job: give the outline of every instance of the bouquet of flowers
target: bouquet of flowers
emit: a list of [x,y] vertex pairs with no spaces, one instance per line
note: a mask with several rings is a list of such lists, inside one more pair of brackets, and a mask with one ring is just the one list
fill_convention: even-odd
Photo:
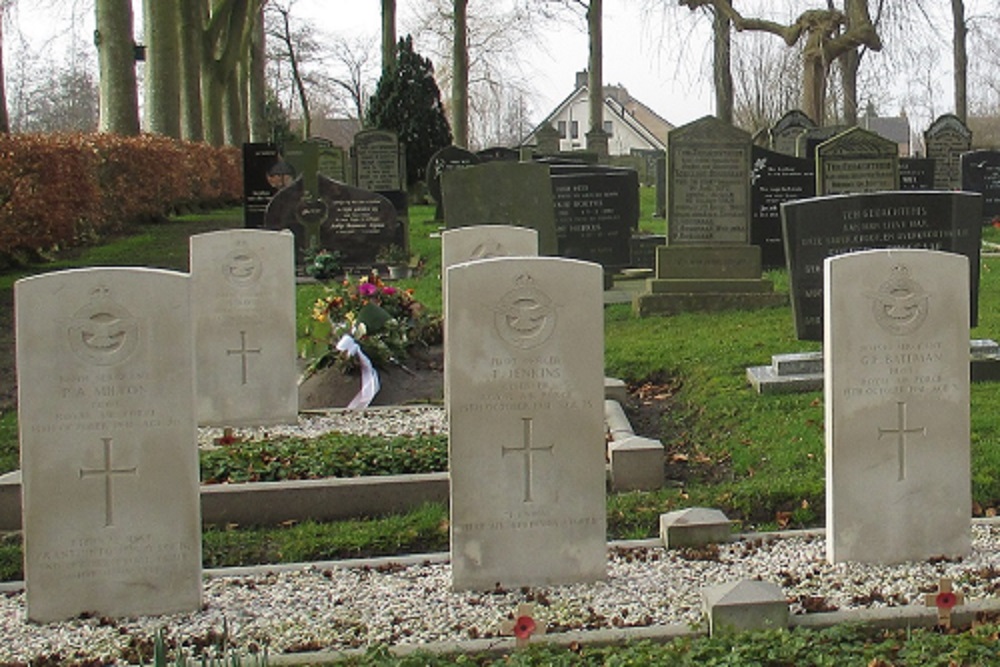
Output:
[[345,372],[356,372],[360,363],[357,356],[343,354],[337,345],[346,335],[352,338],[375,367],[384,370],[393,365],[401,366],[414,345],[428,345],[441,340],[441,319],[428,313],[422,304],[413,297],[413,289],[403,290],[383,283],[377,275],[370,275],[355,283],[347,279],[327,289],[327,294],[314,304],[312,317],[319,323],[330,326],[323,350],[310,363],[306,373],[312,373],[322,368],[337,366]]

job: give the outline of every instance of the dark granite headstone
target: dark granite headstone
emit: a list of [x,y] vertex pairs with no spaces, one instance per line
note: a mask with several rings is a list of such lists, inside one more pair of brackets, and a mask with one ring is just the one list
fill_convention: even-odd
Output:
[[797,139],[804,131],[816,129],[816,124],[802,110],[791,110],[784,114],[769,131],[769,143],[771,150],[791,156],[797,156]]
[[751,218],[750,241],[761,248],[763,268],[784,268],[785,262],[781,225],[780,206],[783,202],[815,197],[815,169],[813,161],[754,146],[752,152],[751,189]]
[[898,147],[896,143],[877,134],[858,127],[854,127],[822,143],[816,148],[817,194],[824,195],[890,191],[899,190]]
[[307,196],[301,179],[281,191],[272,199],[266,214],[266,228],[275,230],[290,229],[295,237],[297,261],[301,262],[310,248],[311,239],[315,238],[319,248],[339,252],[346,268],[372,268],[376,263],[376,256],[381,249],[393,244],[406,248],[405,228],[399,221],[392,203],[382,195],[349,186],[319,174],[318,179],[318,196]]
[[481,162],[496,161],[518,161],[520,158],[520,152],[514,149],[505,147],[491,147],[478,151],[476,154],[479,158]]
[[639,191],[638,176],[636,170],[607,167],[559,165],[551,167],[551,179],[555,210],[555,220],[558,252],[559,256],[595,262],[607,268],[627,267],[630,262],[629,238],[638,227],[639,207]]
[[979,192],[982,196],[982,223],[988,224],[1000,219],[1000,151],[992,150],[979,150],[961,154],[961,164],[962,190],[972,192]]
[[[867,249],[908,248],[940,250],[962,254],[969,258],[972,326],[976,325],[979,277],[981,230],[981,196],[972,193],[962,192],[929,191],[925,192],[888,192],[821,197],[783,204],[781,211],[791,296],[797,336],[801,340],[823,340],[823,260],[828,257]],[[872,303],[859,303],[858,308],[872,308]]]
[[909,191],[923,191],[939,189],[934,187],[935,169],[935,160],[928,158],[899,158],[900,190]]
[[398,191],[406,189],[406,173],[403,147],[394,132],[374,129],[361,131],[355,135],[351,151],[353,184],[359,188],[373,192],[380,191]]
[[435,220],[444,220],[443,204],[441,194],[441,174],[446,171],[471,166],[480,162],[480,158],[475,154],[463,148],[452,145],[441,148],[432,155],[428,162],[426,170],[427,187],[431,196],[437,204],[435,216]]
[[448,229],[474,225],[497,224],[527,227],[538,231],[538,248],[541,255],[557,255],[557,244],[550,167],[546,164],[497,161],[444,172],[441,179],[442,193],[446,214],[445,224]]
[[927,158],[935,160],[933,183],[934,189],[945,190],[954,190],[960,188],[962,183],[961,176],[960,155],[971,150],[972,134],[968,127],[955,114],[945,114],[936,119],[924,133],[924,140]]
[[264,226],[264,219],[267,206],[273,197],[280,189],[294,180],[295,174],[294,168],[282,159],[279,149],[276,144],[262,143],[245,143],[243,148],[244,222],[246,228],[260,228]]
[[668,245],[694,245],[749,244],[751,139],[749,134],[710,115],[671,131],[668,137],[667,192]]
[[640,235],[634,235],[630,240],[630,266],[635,268],[654,269],[656,257],[657,248],[666,245],[666,236],[661,234],[642,234]]

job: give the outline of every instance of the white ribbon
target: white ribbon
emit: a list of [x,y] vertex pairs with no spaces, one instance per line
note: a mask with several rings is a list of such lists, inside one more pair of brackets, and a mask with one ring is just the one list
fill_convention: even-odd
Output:
[[361,387],[359,391],[347,406],[347,409],[367,408],[380,389],[380,383],[378,375],[370,360],[364,353],[361,347],[351,335],[345,333],[335,346],[337,350],[345,353],[350,357],[358,357],[361,368]]

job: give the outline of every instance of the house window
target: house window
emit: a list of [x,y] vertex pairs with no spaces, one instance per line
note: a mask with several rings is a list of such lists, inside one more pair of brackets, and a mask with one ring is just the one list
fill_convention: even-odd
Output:
[[567,136],[566,134],[567,126],[566,121],[560,120],[558,123],[558,133],[561,138],[565,138]]
[[609,120],[605,120],[603,123],[603,130],[609,137],[613,135],[613,122]]
[[571,123],[571,139],[575,139],[579,137],[579,132],[578,121],[574,120]]

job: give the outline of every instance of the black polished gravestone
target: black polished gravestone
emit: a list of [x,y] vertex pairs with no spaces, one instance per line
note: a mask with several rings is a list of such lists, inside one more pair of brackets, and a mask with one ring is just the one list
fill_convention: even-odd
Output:
[[[976,325],[979,281],[982,197],[975,193],[938,191],[916,192],[897,191],[821,197],[782,204],[781,211],[792,306],[797,336],[801,340],[823,340],[823,260],[828,257],[869,249],[902,248],[939,250],[965,255],[969,260],[971,297],[970,301],[971,327]],[[873,303],[858,303],[858,309],[873,308]]]
[[389,245],[407,246],[405,226],[397,219],[396,209],[390,201],[382,195],[343,184],[318,174],[318,196],[308,196],[301,179],[279,192],[272,200],[267,210],[265,228],[274,230],[291,229],[295,238],[296,260],[301,263],[308,252],[315,247],[340,253],[341,261],[346,268],[368,269],[375,266],[378,252]]
[[899,178],[900,182],[899,189],[906,191],[925,191],[949,188],[935,188],[935,160],[930,158],[899,158]]
[[761,248],[761,259],[763,268],[779,268],[785,266],[785,261],[780,212],[780,205],[785,202],[815,197],[815,165],[813,161],[754,146],[751,153],[752,161],[750,178],[751,182],[751,206],[750,243]]
[[1000,151],[992,150],[980,150],[961,154],[961,172],[962,190],[980,193],[982,197],[982,224],[988,224],[1000,220]]
[[244,227],[249,228],[260,228],[264,226],[265,215],[268,204],[280,189],[294,180],[295,174],[294,168],[282,159],[278,145],[267,143],[244,143],[242,149],[244,201]]
[[429,193],[436,203],[435,220],[444,220],[444,209],[441,191],[441,175],[446,171],[462,168],[477,164],[481,161],[478,155],[458,146],[450,145],[440,149],[433,154],[428,162],[426,170],[426,180]]
[[553,194],[558,256],[595,262],[609,269],[630,266],[630,237],[638,229],[639,207],[639,192],[638,173],[633,169],[593,166],[553,165],[550,170]]

